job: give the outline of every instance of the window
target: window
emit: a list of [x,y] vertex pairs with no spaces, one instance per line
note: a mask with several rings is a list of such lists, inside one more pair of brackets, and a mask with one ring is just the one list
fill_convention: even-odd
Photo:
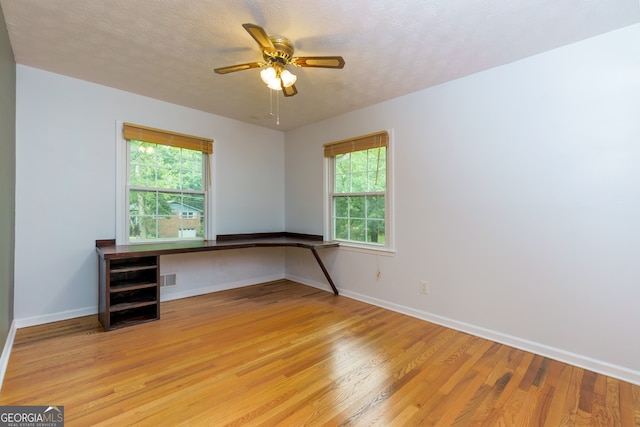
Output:
[[356,245],[378,248],[390,248],[388,201],[388,133],[385,131],[324,145],[324,154],[329,160],[329,177],[330,239],[352,243]]
[[209,172],[209,155],[212,151],[212,140],[124,123],[123,130],[127,146],[126,222],[128,226],[127,243],[136,243],[187,239],[206,239],[206,228]]

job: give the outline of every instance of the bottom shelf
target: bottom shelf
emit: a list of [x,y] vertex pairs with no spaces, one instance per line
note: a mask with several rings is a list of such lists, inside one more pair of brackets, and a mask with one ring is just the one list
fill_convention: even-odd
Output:
[[156,320],[159,320],[159,305],[157,304],[150,305],[129,309],[122,310],[110,313],[110,329],[116,329]]

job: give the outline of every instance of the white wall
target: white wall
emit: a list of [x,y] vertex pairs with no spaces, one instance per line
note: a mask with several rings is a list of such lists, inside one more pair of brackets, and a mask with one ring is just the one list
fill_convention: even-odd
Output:
[[[342,293],[640,383],[640,119],[640,24],[621,30],[292,131],[285,136],[286,230],[313,233],[323,233],[323,172],[322,143],[385,129],[392,129],[395,175],[396,255],[382,256],[340,249],[322,254]],[[306,253],[287,251],[287,276],[324,287],[323,276]],[[418,281],[429,280],[430,295],[418,294]]]
[[[22,326],[97,312],[97,259],[94,240],[115,237],[115,122],[120,120],[214,139],[215,230],[217,234],[284,230],[284,137],[282,133],[75,79],[20,65],[17,69],[16,172],[15,319]],[[259,262],[255,249],[225,252],[222,263],[214,252],[189,258],[163,257],[162,272],[178,273],[179,287],[163,289],[163,299],[283,277],[283,251],[271,251]],[[224,273],[216,276],[192,273],[193,268],[205,271],[212,264]]]

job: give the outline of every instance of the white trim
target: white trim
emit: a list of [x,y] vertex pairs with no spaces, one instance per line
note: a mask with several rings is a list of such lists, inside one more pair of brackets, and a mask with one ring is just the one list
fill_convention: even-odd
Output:
[[285,275],[279,274],[281,275],[260,276],[262,277],[252,278],[230,283],[225,283],[177,292],[172,292],[173,289],[161,288],[161,302],[169,301],[217,292],[221,291],[249,286],[285,279]]
[[[480,337],[492,341],[537,354],[542,356],[628,382],[640,386],[640,371],[631,369],[604,361],[524,339],[448,318],[379,299],[348,290],[341,290],[339,295],[404,314],[436,324]],[[304,284],[309,284],[299,278],[292,279]],[[319,287],[313,283],[309,286]]]
[[377,248],[373,246],[360,246],[354,243],[350,242],[345,242],[338,240],[340,244],[338,248],[339,251],[347,251],[363,253],[386,256],[394,256],[396,252],[385,247]]
[[394,154],[395,146],[395,140],[394,129],[391,128],[387,130],[389,137],[389,142],[387,148],[386,169],[387,179],[387,183],[385,201],[387,203],[385,215],[385,219],[387,228],[386,233],[386,242],[385,246],[387,251],[395,253],[396,249],[395,242],[395,173],[395,158]]
[[10,357],[17,329],[15,322],[16,321],[12,321],[8,333],[3,350],[0,356],[0,389],[1,391],[4,379],[7,370]]
[[206,193],[207,213],[205,220],[205,227],[206,239],[214,241],[216,240],[216,226],[215,221],[216,217],[215,212],[215,197],[216,192],[214,190],[217,182],[215,178],[215,170],[216,172],[215,164],[216,158],[214,149],[214,152],[204,157],[209,160],[209,176],[210,182],[205,184],[207,189]]
[[115,191],[116,197],[115,204],[116,244],[126,244],[128,239],[127,236],[128,234],[126,220],[126,215],[122,215],[127,205],[127,193],[126,189],[127,185],[127,157],[126,142],[122,134],[123,121],[116,121],[116,133],[115,137],[116,151],[116,168]]
[[80,309],[71,310],[39,316],[36,316],[14,320],[17,329],[65,320],[92,315],[96,315],[98,312],[98,306],[88,307]]
[[324,157],[323,153],[323,225],[323,239],[327,241],[332,239],[331,230],[331,219],[332,215],[330,197],[329,198],[330,186],[333,181],[331,177],[333,170],[331,160],[329,157]]
[[[308,278],[290,274],[285,274],[285,279],[298,283],[323,290],[328,292],[333,293],[333,291],[330,286],[330,285],[325,282],[320,282],[308,279]],[[340,289],[339,290],[340,293]]]

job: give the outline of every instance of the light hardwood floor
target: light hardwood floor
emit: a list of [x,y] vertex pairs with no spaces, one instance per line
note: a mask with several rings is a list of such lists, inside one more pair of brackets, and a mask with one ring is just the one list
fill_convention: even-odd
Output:
[[64,405],[67,426],[175,426],[262,425],[266,426],[333,425],[551,426],[578,425],[640,426],[640,387],[618,380],[360,302],[285,280],[271,283],[162,303],[161,320],[110,332],[102,332],[96,315],[18,330],[0,398],[0,405]]

